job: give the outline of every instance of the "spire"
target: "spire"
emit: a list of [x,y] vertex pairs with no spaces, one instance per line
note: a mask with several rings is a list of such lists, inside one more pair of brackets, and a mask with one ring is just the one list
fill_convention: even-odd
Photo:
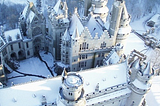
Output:
[[63,10],[68,10],[68,6],[67,5],[66,0],[64,1]]
[[63,40],[67,41],[70,40],[70,36],[69,35],[68,30],[67,28],[64,34],[63,39]]
[[54,7],[55,12],[58,13],[59,8],[61,3],[61,0],[58,0],[58,1]]
[[144,75],[148,75],[152,74],[151,71],[152,70],[150,62],[148,62],[146,67],[143,72]]
[[134,68],[139,70],[140,68],[140,60],[138,59],[134,61],[132,65],[133,68],[134,66]]
[[65,67],[62,73],[62,84],[64,80],[67,75],[67,74]]
[[79,39],[80,37],[79,36],[79,32],[77,26],[76,27],[73,33],[72,38],[73,39]]

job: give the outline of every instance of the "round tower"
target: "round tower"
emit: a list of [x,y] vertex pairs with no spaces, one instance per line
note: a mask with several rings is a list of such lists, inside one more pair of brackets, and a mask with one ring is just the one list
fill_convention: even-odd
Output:
[[108,0],[92,0],[92,2],[91,6],[89,10],[91,12],[95,15],[100,16],[100,18],[104,21],[102,22],[106,22],[106,17],[107,19],[109,9],[108,8],[106,5],[107,5]]
[[86,102],[84,95],[83,82],[84,84],[83,78],[78,74],[73,72],[68,73],[64,70],[62,74],[62,87],[60,88],[58,101],[57,102],[57,106],[85,106]]
[[[127,101],[127,105],[125,106],[138,106],[142,104],[142,100],[143,101],[146,94],[150,89],[151,85],[150,81],[152,77],[154,74],[153,70],[150,65],[150,63],[148,63],[146,64],[141,61],[140,63],[138,61],[134,63],[136,63],[136,69],[139,69],[136,74],[136,75],[133,80],[135,81],[131,81],[129,84],[129,88],[133,91],[132,92],[130,96]],[[139,63],[139,65],[137,64]]]

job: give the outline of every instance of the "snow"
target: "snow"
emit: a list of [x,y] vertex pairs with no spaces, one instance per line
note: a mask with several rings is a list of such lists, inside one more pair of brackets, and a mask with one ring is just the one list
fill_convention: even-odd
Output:
[[40,51],[40,55],[44,61],[46,61],[49,67],[53,67],[54,64],[52,63],[54,63],[54,59],[51,53],[48,52],[47,54],[46,51]]
[[[4,32],[5,37],[8,43],[9,42],[10,42],[20,40],[22,39],[21,34],[19,29],[14,29],[12,30],[11,30]],[[19,36],[19,39],[16,38]],[[10,40],[11,40],[12,41],[10,41]]]
[[36,14],[32,11],[30,11],[28,18],[30,22],[31,23],[35,15]]
[[[17,71],[28,74],[43,76],[47,78],[47,77],[51,76],[51,74],[44,63],[39,60],[39,58],[33,57],[34,58],[30,58],[25,60],[20,61],[20,66]],[[31,76],[27,76],[29,77],[22,75],[24,74],[20,74],[14,71],[6,76],[9,78],[12,78],[12,79],[9,79],[7,85],[10,86],[13,81],[14,84],[18,84],[28,82],[31,80],[33,81],[35,80],[42,79],[41,77]],[[18,76],[24,76],[22,77],[13,78],[12,77],[15,77]]]
[[57,14],[61,14],[63,12],[60,10],[60,6],[61,0],[58,0],[58,1],[54,7],[54,9]]
[[136,79],[132,82],[133,84],[134,85],[138,88],[143,89],[147,89],[152,85],[148,84],[147,85],[141,82],[137,79]]
[[131,32],[131,27],[129,25],[128,27],[120,28],[119,29],[118,34],[126,34]]
[[128,39],[127,37],[126,42],[124,53],[127,55],[131,53],[131,51],[135,50],[134,49],[138,51],[141,51],[148,48],[149,47],[145,46],[144,42],[138,37],[134,34],[132,32],[129,37],[128,35]]
[[160,106],[160,88],[159,90],[160,86],[160,76],[157,76],[153,77],[152,81],[152,85],[150,90],[147,94],[145,98],[146,100],[147,106]]
[[77,27],[78,31],[79,31],[79,35],[81,35],[81,34],[84,29],[84,28],[80,20],[77,15],[78,14],[73,14],[72,18],[71,19],[71,23],[69,31],[71,35],[72,35],[76,27]]
[[97,103],[97,101],[102,102],[106,100],[114,99],[115,97],[119,97],[123,95],[130,94],[131,92],[128,88],[127,89],[123,89],[118,91],[116,91],[112,93],[111,93],[101,96],[87,100],[87,104],[90,105]]
[[102,7],[104,8],[95,8],[94,13],[108,13],[109,9],[106,7]]
[[66,41],[70,40],[70,36],[68,32],[68,30],[67,28],[64,34],[63,39],[63,40],[67,40]]
[[112,51],[105,59],[105,61],[106,65],[115,64],[117,64],[119,62],[120,58],[116,52],[114,51]]
[[155,22],[157,25],[159,23],[160,25],[160,14],[156,14],[147,22],[151,21]]
[[95,88],[98,83],[99,83],[99,88],[100,90],[110,87],[121,84],[127,83],[127,78],[126,74],[127,68],[126,63],[122,63],[122,64],[115,65],[111,65],[106,67],[97,68],[89,70],[79,72],[81,73],[79,73],[82,77],[83,75],[84,81],[84,85],[85,93],[87,94],[91,92],[95,92]]
[[[20,85],[14,86],[8,88],[4,88],[0,90],[0,101],[1,99],[0,105],[3,106],[36,106],[41,104],[41,100],[43,95],[46,97],[46,101],[49,103],[51,103],[55,102],[58,96],[59,90],[60,85],[61,87],[61,77],[53,77],[55,78],[44,79],[40,81],[32,82]],[[126,73],[127,69],[126,63],[120,63],[122,64],[108,66],[106,67],[97,68],[86,71],[82,71],[78,73],[83,77],[84,81],[84,86],[85,92],[86,94],[90,93],[95,92],[95,88],[98,82],[100,90],[110,87],[115,86],[121,84],[127,83],[126,77]],[[128,93],[131,91],[127,90],[122,91],[122,90],[118,92],[113,92],[114,96],[123,94]],[[113,95],[109,95],[112,96],[113,98]],[[88,82],[89,84],[89,85],[87,84]]]
[[89,30],[93,38],[94,36],[95,38],[96,33],[98,33],[98,37],[100,37],[102,34],[103,33],[102,26],[97,22],[98,20],[96,22],[96,20],[92,15],[86,26]]
[[25,7],[22,14],[24,16],[22,17],[26,17],[27,12],[28,8],[28,5],[26,6]]

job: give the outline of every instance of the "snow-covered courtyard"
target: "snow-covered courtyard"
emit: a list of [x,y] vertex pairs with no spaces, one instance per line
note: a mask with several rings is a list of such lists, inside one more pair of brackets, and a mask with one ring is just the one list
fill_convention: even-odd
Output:
[[[41,61],[38,57],[34,57],[20,61],[19,65],[21,66],[17,69],[17,73],[16,71],[12,71],[11,73],[7,75],[8,79],[7,86],[14,85],[12,84],[17,84],[24,83],[32,81],[40,80],[44,78],[53,77],[53,76],[47,67],[45,63]],[[56,75],[54,72],[54,63],[53,65],[54,61],[53,56],[49,53],[46,54],[44,51],[40,51],[40,54],[42,58],[48,65],[50,69],[51,71],[52,69],[53,74]]]

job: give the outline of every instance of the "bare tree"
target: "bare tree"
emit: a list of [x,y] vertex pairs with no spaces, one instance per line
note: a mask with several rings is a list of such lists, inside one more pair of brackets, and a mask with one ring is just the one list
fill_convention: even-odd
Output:
[[158,48],[154,49],[154,50],[149,58],[151,58],[148,60],[150,60],[152,64],[154,69],[156,70],[155,74],[158,75],[160,75],[160,49],[156,49]]

